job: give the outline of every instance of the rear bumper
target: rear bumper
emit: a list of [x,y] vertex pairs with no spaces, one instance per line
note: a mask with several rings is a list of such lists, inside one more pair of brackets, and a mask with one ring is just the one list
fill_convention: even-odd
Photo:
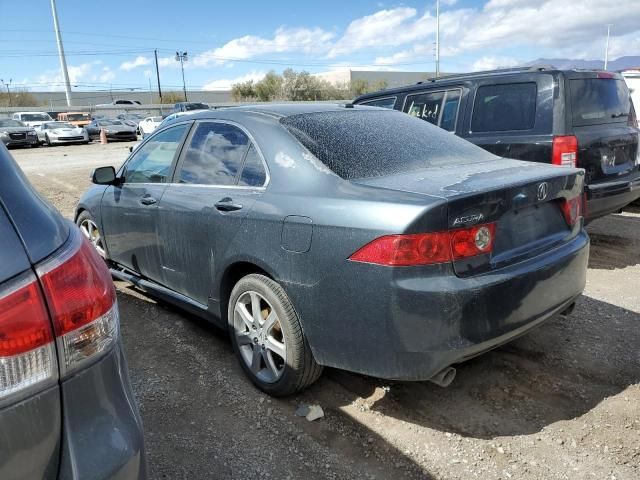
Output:
[[130,480],[146,479],[146,471],[142,423],[130,386],[125,359],[119,342],[112,352],[91,367],[64,381],[62,385],[63,429],[59,478],[70,479],[86,479],[105,480],[109,479]]
[[640,172],[636,172],[635,176],[622,180],[592,184],[585,186],[585,190],[587,195],[587,217],[589,221],[593,220],[599,217],[618,211],[640,197]]
[[[585,285],[589,246],[588,236],[582,231],[578,236],[560,247],[523,262],[470,278],[459,278],[453,274],[449,265],[425,268],[415,267],[393,269],[363,264],[351,264],[354,276],[336,275],[304,291],[292,284],[286,285],[287,290],[291,291],[316,360],[321,364],[382,378],[402,380],[428,380],[445,367],[462,361],[512,340],[566,309],[581,293]],[[303,296],[312,301],[302,301]]]

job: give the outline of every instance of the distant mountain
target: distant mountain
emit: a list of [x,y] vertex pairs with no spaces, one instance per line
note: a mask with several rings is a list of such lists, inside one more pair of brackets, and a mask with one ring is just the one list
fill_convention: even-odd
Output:
[[[524,64],[527,66],[535,66],[550,65],[560,69],[571,69],[575,68],[580,69],[603,69],[604,60],[578,60],[558,58],[541,58]],[[640,56],[624,56],[614,60],[609,60],[608,65],[608,70],[612,71],[616,71],[634,68],[640,68]]]

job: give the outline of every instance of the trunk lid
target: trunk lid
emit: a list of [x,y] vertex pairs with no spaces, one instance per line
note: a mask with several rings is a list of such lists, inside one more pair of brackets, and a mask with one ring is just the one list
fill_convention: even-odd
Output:
[[356,180],[356,182],[372,186],[445,198],[448,204],[447,229],[454,230],[481,224],[496,223],[493,253],[454,261],[454,270],[458,276],[466,277],[502,267],[537,255],[570,240],[580,231],[582,221],[571,227],[566,220],[561,205],[569,199],[581,197],[584,180],[583,170],[500,158],[491,161],[464,165],[453,165],[383,177]]

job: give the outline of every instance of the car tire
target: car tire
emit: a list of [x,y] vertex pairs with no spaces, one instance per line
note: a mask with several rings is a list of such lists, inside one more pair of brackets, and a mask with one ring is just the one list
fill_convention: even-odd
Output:
[[52,144],[49,137],[45,133],[45,142],[47,145],[48,146],[52,146]]
[[76,221],[76,224],[82,233],[90,242],[102,258],[106,261],[108,260],[103,236],[97,225],[97,223],[90,213],[86,209],[80,213]]
[[[321,375],[323,367],[317,364],[301,327],[300,321],[291,301],[281,286],[270,278],[260,274],[251,274],[240,279],[234,287],[229,298],[228,311],[229,327],[232,345],[242,367],[249,378],[259,389],[272,396],[287,396],[312,385]],[[258,313],[253,315],[254,308]]]

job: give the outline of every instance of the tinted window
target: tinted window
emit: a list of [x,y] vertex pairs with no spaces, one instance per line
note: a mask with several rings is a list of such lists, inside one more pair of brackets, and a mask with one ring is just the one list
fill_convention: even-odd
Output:
[[537,88],[535,83],[522,83],[518,84],[507,84],[483,86],[478,88],[475,99],[471,124],[471,132],[487,132],[498,131],[527,130],[533,128],[535,120]]
[[180,183],[218,185],[234,185],[237,174],[249,146],[249,140],[246,134],[240,129],[232,125],[221,123],[201,123],[197,127],[185,154],[180,173]]
[[395,107],[396,97],[388,97],[387,98],[383,98],[372,100],[366,101],[359,103],[362,105],[392,109]]
[[242,186],[251,186],[256,187],[263,186],[266,180],[266,172],[260,156],[255,147],[252,144],[249,148],[238,184]]
[[404,111],[410,115],[427,121],[437,126],[442,106],[442,102],[444,98],[444,92],[434,92],[432,93],[423,93],[415,95],[408,95],[405,104]]
[[154,136],[147,142],[140,146],[125,168],[125,179],[126,183],[166,183],[171,175],[171,166],[177,150],[189,125],[183,124],[166,130]]
[[631,111],[631,104],[628,89],[624,81],[613,79],[578,79],[570,80],[571,98],[571,103],[573,115],[573,125],[599,124],[612,122],[627,121]]
[[373,177],[413,171],[446,164],[466,164],[495,158],[491,154],[476,146],[426,122],[421,121],[396,111],[350,110],[352,111],[326,112],[296,115],[284,118],[280,121],[305,147],[334,172],[345,179]]
[[452,90],[447,92],[442,110],[440,123],[440,127],[448,131],[455,131],[459,103],[460,101],[460,90]]

